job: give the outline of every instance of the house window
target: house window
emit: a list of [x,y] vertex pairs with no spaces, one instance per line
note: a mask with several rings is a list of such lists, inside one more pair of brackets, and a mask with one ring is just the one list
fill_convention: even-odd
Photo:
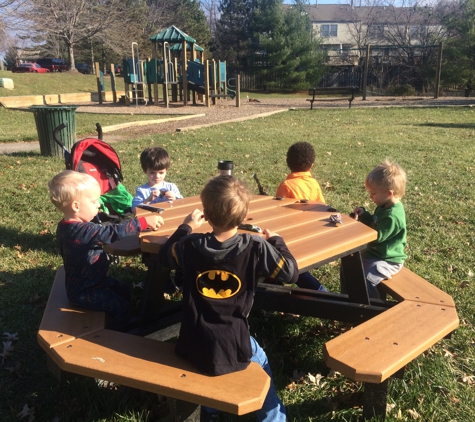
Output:
[[324,37],[337,37],[337,33],[338,25],[333,25],[323,24],[325,25],[321,25],[321,36]]
[[384,25],[380,25],[376,24],[369,27],[368,26],[369,37],[373,39],[379,39],[384,38],[385,32],[385,30]]

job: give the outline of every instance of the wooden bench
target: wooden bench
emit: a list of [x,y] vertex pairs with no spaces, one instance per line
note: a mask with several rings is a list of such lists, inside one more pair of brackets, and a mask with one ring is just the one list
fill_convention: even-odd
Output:
[[66,296],[64,276],[64,270],[61,266],[58,271],[46,306],[37,337],[40,345],[54,364],[52,368],[56,376],[63,371],[114,382],[123,385],[193,403],[212,407],[227,412],[240,415],[260,409],[269,389],[270,380],[265,372],[258,364],[253,362],[244,370],[220,376],[207,376],[200,373],[187,361],[177,356],[174,351],[174,344],[120,332],[105,329],[105,313],[85,310],[71,306]]
[[386,415],[387,390],[389,376],[401,377],[405,365],[410,362],[458,327],[459,321],[453,300],[449,295],[404,267],[396,276],[381,283],[381,289],[399,301],[397,305],[326,343],[324,347],[324,356],[327,366],[341,373],[355,382],[365,382],[365,394],[363,410],[364,418],[369,419],[375,415],[382,416]]
[[[313,109],[313,104],[316,100],[315,96],[330,96],[335,95],[348,96],[349,108],[351,108],[352,101],[353,101],[356,93],[358,93],[359,89],[358,87],[330,87],[320,88],[310,88],[307,93],[313,97],[306,100],[311,102],[311,109]],[[324,98],[320,101],[337,101],[341,100],[341,98]]]

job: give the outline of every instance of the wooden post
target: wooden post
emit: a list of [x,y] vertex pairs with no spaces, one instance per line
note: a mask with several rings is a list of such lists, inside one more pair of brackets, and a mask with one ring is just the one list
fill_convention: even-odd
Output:
[[370,61],[370,47],[369,43],[366,47],[366,51],[365,66],[363,80],[363,95],[362,100],[366,100],[367,82],[369,65]]
[[[217,87],[216,68],[216,62],[213,58],[212,63],[212,71],[213,79],[212,90],[215,95],[217,94]],[[216,105],[216,97],[213,97],[212,102],[213,100],[213,105]]]
[[240,82],[241,76],[238,72],[238,74],[236,74],[235,84],[236,84],[235,88],[236,92],[236,107],[240,107]]
[[102,98],[102,91],[100,79],[100,72],[99,63],[97,62],[94,63],[95,69],[95,70],[97,86],[99,101],[100,105],[101,104],[103,103]]
[[206,107],[210,107],[210,92],[209,73],[209,60],[206,60],[204,64],[204,69],[205,89],[205,99]]
[[111,64],[110,66],[111,78],[111,86],[113,98],[113,103],[116,103],[117,101],[116,81],[115,76],[115,64]]
[[438,99],[439,95],[440,83],[441,67],[442,61],[442,49],[443,43],[441,42],[439,43],[438,54],[437,64],[436,75],[435,88],[434,99]]
[[155,74],[155,78],[153,90],[153,101],[154,105],[158,106],[159,97],[158,90],[158,69],[157,48],[157,44],[156,42],[152,42],[152,60],[154,68]]
[[[183,41],[182,48],[182,58],[183,62],[182,65],[182,75],[183,87],[184,101],[184,105],[187,106],[188,104],[188,91],[187,70],[187,41]],[[193,43],[191,46],[193,47]]]
[[164,80],[163,85],[163,94],[166,107],[167,108],[169,108],[168,87],[168,60],[166,46],[167,42],[163,42],[163,70],[164,68],[163,76]]
[[[195,45],[193,44],[191,44],[191,61],[195,63],[196,57],[196,52]],[[196,93],[194,90],[192,93],[192,101],[195,106],[196,104]]]

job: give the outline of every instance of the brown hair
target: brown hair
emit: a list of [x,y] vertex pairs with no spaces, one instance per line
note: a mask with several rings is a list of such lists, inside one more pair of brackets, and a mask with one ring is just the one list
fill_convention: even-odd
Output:
[[249,204],[251,198],[251,194],[244,183],[232,176],[226,175],[221,175],[211,179],[207,182],[200,195],[205,214],[210,222],[217,227],[227,230],[237,227],[245,218],[248,212]]
[[142,152],[140,156],[140,160],[141,166],[144,172],[150,169],[155,171],[166,170],[170,167],[170,157],[166,150],[161,147],[149,147]]
[[405,195],[406,179],[406,174],[401,166],[386,159],[386,160],[373,169],[368,175],[365,180],[365,185],[374,185],[384,189],[391,190],[393,191],[396,198],[401,198]]

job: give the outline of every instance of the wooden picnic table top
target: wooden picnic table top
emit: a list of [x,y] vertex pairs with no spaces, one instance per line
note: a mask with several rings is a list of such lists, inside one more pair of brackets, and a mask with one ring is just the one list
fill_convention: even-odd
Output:
[[[298,202],[294,199],[277,200],[270,196],[253,195],[247,218],[243,223],[255,225],[263,230],[267,228],[283,237],[290,251],[295,257],[301,271],[309,268],[316,267],[351,252],[364,249],[368,243],[377,238],[377,232],[361,223],[354,220],[348,216],[342,214],[342,224],[337,226],[329,220],[331,215],[338,213],[328,205],[313,201],[302,203]],[[195,209],[203,209],[199,196],[194,196],[167,203],[154,204],[164,210],[162,214],[166,224],[157,231],[145,230],[137,236],[133,236],[104,247],[107,252],[116,255],[129,255],[145,252],[156,254],[168,238],[183,221],[185,217]],[[212,231],[211,226],[205,222],[199,230],[204,233]],[[137,209],[137,216],[146,215],[148,211]],[[239,229],[241,233],[247,232],[259,236],[264,235]]]

